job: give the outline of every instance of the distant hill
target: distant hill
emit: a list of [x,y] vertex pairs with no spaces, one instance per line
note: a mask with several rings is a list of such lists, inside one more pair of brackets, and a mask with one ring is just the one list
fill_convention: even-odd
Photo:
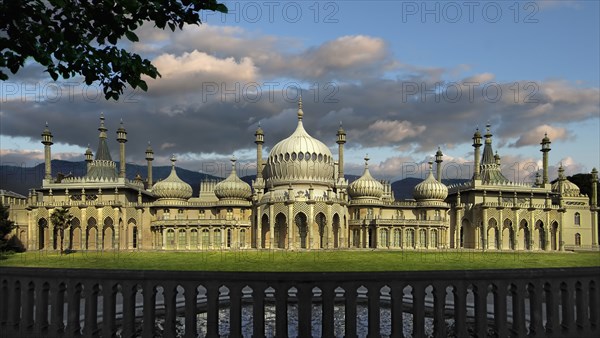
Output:
[[[0,188],[16,192],[23,195],[27,195],[29,189],[41,187],[44,174],[44,164],[41,163],[33,167],[22,167],[6,165],[0,166]],[[67,175],[72,174],[73,176],[80,177],[86,175],[86,163],[83,161],[75,162],[59,160],[52,160],[51,164],[52,168],[53,177],[55,177],[60,173]],[[199,192],[199,184],[202,180],[209,179],[220,179],[218,177],[177,167],[178,176],[184,181],[192,186],[194,196],[197,196]],[[127,164],[126,169],[126,178],[133,180],[138,173],[145,178],[148,169],[145,165]],[[153,169],[153,179],[155,182],[168,176],[171,170],[171,166],[155,166]],[[117,161],[117,168],[120,166]]]

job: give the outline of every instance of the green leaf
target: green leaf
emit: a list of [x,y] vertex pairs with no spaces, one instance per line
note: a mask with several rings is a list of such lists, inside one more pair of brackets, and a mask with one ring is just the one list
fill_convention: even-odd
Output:
[[128,39],[133,42],[138,42],[139,40],[138,36],[134,33],[131,31],[126,31],[125,34]]

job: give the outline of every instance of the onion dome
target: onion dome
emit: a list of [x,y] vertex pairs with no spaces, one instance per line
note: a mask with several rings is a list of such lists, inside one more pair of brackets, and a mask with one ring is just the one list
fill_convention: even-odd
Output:
[[349,194],[352,199],[361,199],[374,198],[379,199],[383,194],[384,187],[380,182],[372,177],[369,171],[368,166],[368,161],[369,159],[367,155],[364,159],[365,159],[365,168],[362,176],[350,184],[348,190]]
[[420,183],[415,186],[413,192],[413,196],[416,200],[420,201],[427,200],[439,200],[443,201],[448,195],[448,188],[443,184],[437,181],[434,177],[432,171],[432,162],[429,162],[429,172],[427,178]]
[[152,191],[156,197],[160,198],[175,199],[187,199],[192,197],[193,192],[191,186],[183,181],[179,178],[176,172],[175,165],[175,156],[171,156],[172,165],[172,169],[170,175],[165,179],[160,181],[153,185]]
[[267,162],[267,172],[268,178],[274,186],[287,185],[291,182],[301,182],[319,184],[333,184],[334,162],[331,152],[325,144],[309,135],[305,130],[302,123],[303,115],[301,98],[298,104],[298,124],[296,130],[287,138],[279,142],[271,150]]
[[244,200],[248,200],[252,195],[252,191],[250,185],[243,181],[237,176],[235,168],[236,159],[231,159],[232,165],[232,169],[230,175],[224,180],[220,182],[216,185],[214,190],[215,194],[219,200],[224,199]]
[[580,196],[580,188],[575,184],[569,181],[564,175],[564,169],[561,164],[558,170],[559,174],[558,175],[558,180],[554,183],[553,183],[551,188],[552,192],[560,194],[564,196]]

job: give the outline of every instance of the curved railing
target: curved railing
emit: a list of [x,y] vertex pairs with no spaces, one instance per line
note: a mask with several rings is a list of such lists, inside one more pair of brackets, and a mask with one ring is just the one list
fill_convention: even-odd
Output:
[[[370,337],[411,335],[417,337],[432,335],[437,337],[456,336],[498,337],[545,336],[594,337],[599,335],[600,267],[578,268],[455,271],[312,273],[216,272],[184,271],[141,271],[27,268],[0,267],[0,336],[5,337],[114,336],[118,330],[122,337],[162,335],[166,337],[197,337],[199,314],[205,314],[206,336],[213,337],[225,334],[230,337],[243,336],[242,317],[251,318],[253,337],[265,337],[265,319],[274,320],[274,336],[287,336],[290,324],[295,326],[299,337],[310,336],[316,324],[323,337],[332,337],[341,331],[345,337],[357,337],[357,309],[367,309],[366,333]],[[298,310],[293,321],[289,316],[290,303]],[[266,307],[275,310],[275,319],[266,317]],[[320,306],[319,320],[314,320],[316,303]],[[380,332],[384,321],[390,325],[387,333]],[[411,332],[406,332],[406,321],[410,322]],[[159,316],[163,326],[159,329],[156,323]],[[222,326],[223,316],[228,320],[228,325]]]

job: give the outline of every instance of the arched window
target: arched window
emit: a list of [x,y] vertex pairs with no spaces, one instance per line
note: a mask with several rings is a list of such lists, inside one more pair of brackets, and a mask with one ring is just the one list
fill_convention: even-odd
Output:
[[373,219],[373,208],[368,208],[367,211],[367,219]]
[[441,211],[439,210],[435,210],[435,220],[439,220],[438,221],[442,219],[441,216]]
[[190,247],[194,249],[196,249],[198,244],[198,233],[197,229],[193,229],[191,230],[190,241]]
[[226,219],[228,220],[232,220],[233,218],[233,209],[231,208],[227,208],[226,213]]
[[199,213],[199,217],[200,219],[204,219],[205,217],[205,210],[200,210]]
[[581,246],[581,235],[578,233],[576,233],[575,236],[575,245],[577,246]]
[[213,247],[216,248],[220,248],[221,246],[221,231],[220,229],[216,229],[215,228],[213,236],[214,234]]
[[580,226],[580,221],[581,223],[580,217],[580,213],[578,212],[576,212],[574,216],[574,223],[575,225]]
[[180,229],[178,232],[178,249],[185,249],[186,247],[186,232],[184,229]]
[[207,249],[209,247],[210,241],[210,236],[209,229],[203,229],[202,232],[202,247],[203,249]]
[[394,247],[400,247],[401,245],[401,233],[400,229],[395,229],[394,232]]
[[239,244],[240,248],[244,248],[245,247],[246,237],[246,231],[245,229],[241,229],[239,235]]
[[410,248],[414,248],[415,244],[414,235],[414,231],[413,229],[409,229],[407,230],[406,231],[406,246]]
[[436,229],[432,229],[434,230],[431,230],[431,244],[432,246],[437,248],[438,246],[438,234]]
[[427,234],[425,229],[421,229],[419,232],[419,237],[420,247],[427,247]]

